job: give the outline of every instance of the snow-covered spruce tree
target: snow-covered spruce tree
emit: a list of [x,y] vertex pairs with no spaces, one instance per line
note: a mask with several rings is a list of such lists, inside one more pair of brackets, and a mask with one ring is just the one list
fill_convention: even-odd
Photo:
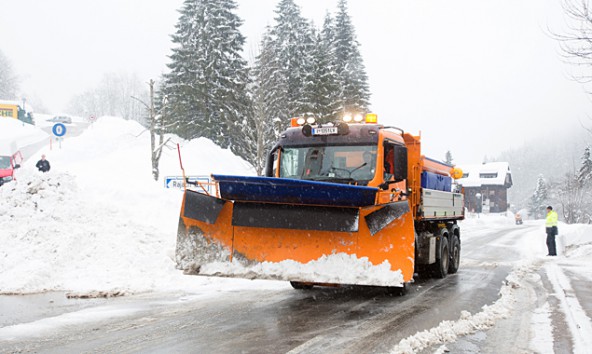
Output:
[[538,219],[544,217],[546,204],[548,200],[549,194],[548,190],[547,183],[542,175],[538,176],[536,189],[531,197],[529,208],[530,214],[533,218]]
[[312,69],[309,73],[308,86],[305,94],[310,105],[312,113],[323,121],[331,121],[335,119],[340,107],[340,89],[335,70],[335,51],[333,46],[334,38],[332,19],[328,13],[325,18],[321,32],[316,35],[315,43],[312,53]]
[[287,114],[286,108],[281,99],[283,95],[278,93],[285,92],[285,83],[282,78],[275,52],[274,42],[271,38],[271,29],[268,28],[262,39],[260,53],[256,58],[254,67],[251,71],[252,77],[250,90],[252,94],[252,114],[249,118],[249,122],[243,133],[247,142],[245,146],[246,159],[255,167],[258,175],[262,175],[265,165],[267,153],[279,136],[280,123],[280,115],[285,118]]
[[452,154],[449,149],[445,155],[445,162],[448,164],[453,164],[453,159]]
[[275,54],[279,71],[279,78],[282,82],[282,91],[276,92],[277,98],[285,107],[285,115],[278,115],[283,120],[282,127],[288,127],[288,118],[308,113],[310,105],[306,100],[305,90],[308,86],[306,82],[309,77],[308,73],[312,70],[312,54],[314,43],[311,27],[307,21],[302,17],[299,6],[295,4],[294,0],[281,0],[275,11],[276,15],[275,19],[276,23],[271,30],[271,40],[276,51]]
[[580,168],[578,172],[577,179],[579,183],[582,190],[582,201],[581,212],[582,214],[580,222],[585,223],[592,223],[592,170],[591,147],[587,146],[584,151]]
[[592,170],[591,147],[587,146],[584,151],[584,153],[581,159],[582,160],[579,171],[577,177],[578,181],[583,185],[589,184],[592,180]]
[[185,0],[172,40],[175,45],[170,56],[171,62],[168,66],[171,71],[165,75],[164,93],[168,98],[171,114],[177,121],[172,131],[185,138],[207,137],[222,147],[229,147],[234,151],[241,142],[234,140],[241,135],[234,134],[248,114],[250,102],[247,93],[248,76],[247,63],[240,55],[245,40],[239,30],[242,21],[234,12],[237,6],[234,0]]
[[341,88],[341,110],[348,112],[367,112],[369,108],[369,104],[370,94],[367,75],[356,37],[354,28],[347,10],[347,0],[339,0],[338,5],[338,10],[335,21],[335,38],[334,47],[336,59],[335,65],[339,83]]

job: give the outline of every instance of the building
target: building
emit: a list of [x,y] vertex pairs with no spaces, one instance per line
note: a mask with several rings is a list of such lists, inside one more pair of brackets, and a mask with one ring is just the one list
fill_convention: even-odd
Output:
[[465,204],[469,212],[486,213],[488,212],[497,213],[508,211],[509,205],[507,198],[507,191],[512,185],[511,171],[507,162],[493,162],[479,165],[457,165],[463,172],[463,177],[457,181],[464,188]]
[[31,107],[27,105],[27,109],[24,109],[24,99],[22,103],[18,101],[0,100],[0,118],[10,118],[17,119],[30,124],[34,124],[34,122]]

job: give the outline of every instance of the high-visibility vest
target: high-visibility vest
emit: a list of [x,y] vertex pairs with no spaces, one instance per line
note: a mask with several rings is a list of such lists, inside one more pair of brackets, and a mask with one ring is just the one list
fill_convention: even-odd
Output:
[[557,226],[558,222],[558,216],[556,212],[552,210],[551,211],[547,213],[546,220],[546,227],[550,227]]

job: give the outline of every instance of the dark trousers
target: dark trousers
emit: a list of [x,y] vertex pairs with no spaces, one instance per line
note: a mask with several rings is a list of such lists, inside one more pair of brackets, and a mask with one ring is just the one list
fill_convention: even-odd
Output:
[[558,255],[556,253],[556,246],[555,237],[557,234],[557,228],[558,227],[555,226],[551,227],[547,227],[546,229],[547,237],[546,242],[548,249],[548,255],[554,256]]

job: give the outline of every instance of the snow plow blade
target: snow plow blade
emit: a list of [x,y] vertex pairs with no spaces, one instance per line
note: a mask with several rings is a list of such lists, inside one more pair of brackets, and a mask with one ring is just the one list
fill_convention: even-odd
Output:
[[189,274],[235,277],[254,279],[273,279],[315,284],[342,284],[399,287],[412,280],[414,269],[414,221],[407,200],[374,206],[378,188],[321,182],[259,177],[215,176],[220,197],[214,197],[189,190],[185,190],[179,222],[176,255],[177,266]]

